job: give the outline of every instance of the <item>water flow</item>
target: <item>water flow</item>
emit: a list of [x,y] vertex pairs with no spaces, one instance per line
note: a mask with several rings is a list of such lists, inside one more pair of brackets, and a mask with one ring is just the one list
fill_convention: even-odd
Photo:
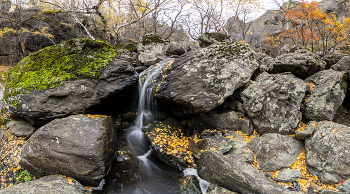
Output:
[[[145,138],[141,129],[145,126],[155,121],[156,117],[156,111],[157,107],[152,97],[152,87],[150,85],[155,77],[159,75],[161,70],[163,69],[166,64],[173,60],[173,58],[168,58],[147,69],[139,75],[139,82],[138,86],[139,96],[138,110],[136,119],[132,127],[131,126],[131,131],[128,135],[128,140],[129,144],[132,148],[132,150],[136,156],[144,155],[148,152],[149,148],[149,144]],[[147,72],[146,78],[142,84],[142,78],[145,74]]]

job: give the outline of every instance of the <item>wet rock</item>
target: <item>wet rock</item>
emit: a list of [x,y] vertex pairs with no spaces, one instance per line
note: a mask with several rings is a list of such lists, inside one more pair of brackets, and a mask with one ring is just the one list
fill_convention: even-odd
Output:
[[24,121],[10,121],[6,126],[10,131],[11,134],[13,134],[17,136],[29,136],[34,133],[35,129],[31,124],[31,123]]
[[229,158],[227,159],[217,153],[210,151],[206,151],[208,152],[203,153],[201,157],[198,162],[198,175],[202,178],[210,182],[221,186],[232,191],[240,193],[265,193],[270,194],[281,193],[287,190],[283,188],[283,187],[274,182],[267,178],[264,174],[253,167],[249,164],[247,164],[237,159],[233,158]]
[[135,67],[135,71],[138,73],[140,73],[147,69],[147,67],[145,66],[138,66],[140,67]]
[[305,129],[299,130],[297,130],[295,134],[295,138],[300,140],[304,140],[309,137],[313,134],[317,127],[317,122],[313,121],[311,121],[306,125]]
[[345,98],[346,91],[347,87],[346,76],[344,72],[339,72],[329,69],[317,73],[307,78],[305,81],[310,87],[310,89],[307,94],[303,107],[303,114],[307,119],[316,121],[327,120],[332,121],[335,114],[338,109],[342,104]]
[[222,187],[218,186],[214,184],[210,184],[210,185],[207,190],[206,194],[237,194],[237,193],[226,189]]
[[[12,115],[23,117],[36,125],[42,125],[56,118],[61,118],[69,115],[81,113],[90,113],[102,106],[105,112],[108,108],[114,111],[122,111],[127,105],[130,100],[129,94],[137,84],[137,74],[131,64],[125,60],[115,59],[116,51],[113,47],[103,42],[86,39],[73,39],[41,50],[33,53],[18,64],[8,72],[7,77],[4,99],[7,107]],[[108,103],[108,106],[103,107],[104,102],[108,101],[113,96],[113,102]]]
[[185,53],[185,49],[179,44],[175,42],[172,42],[167,46],[166,51],[166,55],[170,56],[173,55],[177,55],[179,56],[184,54]]
[[298,49],[300,50],[296,50],[294,53],[284,54],[279,56],[275,58],[275,60],[273,63],[273,69],[268,72],[273,73],[291,72],[296,76],[302,78],[306,78],[310,76],[315,73],[316,73],[325,69],[326,63],[317,55],[311,52],[306,49]]
[[244,107],[247,114],[260,134],[267,132],[268,133],[291,134],[297,129],[302,118],[302,114],[300,111],[301,104],[305,94],[306,88],[305,82],[289,73],[277,74],[269,74],[265,72],[259,75],[256,79],[257,80],[241,93]]
[[350,193],[350,180],[348,180],[344,182],[340,185],[335,187],[337,188],[335,189],[337,189],[342,192],[346,192]]
[[197,177],[193,175],[189,175],[182,177],[180,180],[180,184],[181,194],[202,194],[199,181]]
[[206,48],[201,49],[197,51],[192,51],[185,54],[178,58],[164,70],[165,74],[161,77],[157,77],[154,89],[155,97],[159,106],[170,114],[180,116],[193,115],[197,113],[204,113],[212,110],[222,104],[226,98],[232,95],[235,90],[241,87],[249,81],[254,72],[257,68],[258,64],[255,58],[255,52],[244,46],[235,42],[227,44],[214,44]]
[[240,116],[237,112],[231,111],[230,112],[219,114],[204,115],[195,118],[194,123],[191,127],[192,128],[199,131],[205,129],[219,129],[224,130],[235,131],[239,130],[248,135],[252,134],[254,130],[254,126],[252,122],[248,118]]
[[24,194],[22,193],[31,194],[41,193],[52,194],[62,193],[77,194],[90,194],[92,193],[77,181],[73,179],[68,178],[64,178],[61,176],[55,175],[51,175],[53,176],[46,176],[39,179],[34,180],[17,185],[9,187],[3,190],[0,190],[0,194]]
[[305,140],[306,154],[306,162],[308,166],[310,166],[309,170],[312,174],[317,175],[322,183],[328,183],[333,184],[345,179],[350,176],[350,168],[349,170],[350,162],[350,144],[349,140],[350,136],[350,128],[344,125],[326,121],[322,121],[317,123],[317,128],[312,138]]
[[275,180],[279,182],[293,182],[297,180],[297,179],[301,177],[301,172],[297,169],[282,169],[278,175]]
[[21,150],[19,158],[19,164],[30,173],[37,177],[56,174],[62,174],[75,179],[85,185],[94,186],[98,186],[101,181],[105,176],[109,169],[113,161],[117,146],[117,134],[112,121],[111,117],[96,117],[92,118],[85,115],[74,115],[63,119],[56,119],[40,128],[34,133],[24,145]]
[[298,156],[303,148],[303,143],[290,136],[286,135],[282,135],[274,133],[269,133],[261,136],[257,138],[253,138],[250,143],[250,147],[252,151],[256,154],[256,158],[258,163],[264,172],[268,172],[281,169],[281,168],[288,167],[296,161]]
[[181,130],[181,125],[177,120],[169,118],[164,121],[152,123],[148,128],[141,128],[147,140],[151,142],[151,147],[155,155],[161,160],[167,164],[176,168],[182,170],[188,167],[194,166],[195,162],[194,158],[189,148],[189,142],[190,138],[185,136]]

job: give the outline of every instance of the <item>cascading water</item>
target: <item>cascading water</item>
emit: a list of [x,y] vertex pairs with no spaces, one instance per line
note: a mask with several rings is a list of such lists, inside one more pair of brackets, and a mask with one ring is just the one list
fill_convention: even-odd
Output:
[[[139,84],[138,91],[139,97],[137,117],[136,118],[133,125],[127,129],[127,141],[125,147],[120,149],[126,149],[130,151],[134,157],[117,164],[113,166],[106,178],[106,183],[103,188],[103,193],[117,193],[140,194],[175,194],[180,193],[180,185],[174,177],[181,178],[182,175],[196,175],[196,170],[192,169],[187,169],[182,172],[174,168],[167,165],[161,161],[153,154],[149,143],[146,139],[141,129],[156,120],[156,113],[157,107],[155,102],[152,97],[153,80],[157,78],[166,65],[174,59],[168,58],[149,68],[139,75]],[[202,189],[203,194],[209,184],[202,180],[200,185],[205,185]],[[123,142],[126,138],[119,136]]]

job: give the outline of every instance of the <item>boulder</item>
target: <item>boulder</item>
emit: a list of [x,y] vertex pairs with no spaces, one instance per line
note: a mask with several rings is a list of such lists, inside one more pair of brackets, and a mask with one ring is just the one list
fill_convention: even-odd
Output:
[[275,73],[290,72],[294,74],[296,76],[302,78],[306,78],[319,71],[321,71],[325,69],[326,63],[317,55],[311,52],[306,49],[300,49],[293,52],[295,53],[284,54],[277,57],[275,59],[272,70],[268,71],[271,73]]
[[246,193],[257,194],[261,193],[272,194],[281,193],[287,190],[281,186],[267,178],[264,173],[256,169],[252,166],[234,158],[225,158],[221,155],[212,151],[204,152],[199,160],[197,167],[198,171],[198,175],[202,178],[210,182],[221,186],[232,191],[240,193]]
[[31,123],[24,121],[10,121],[6,126],[10,131],[10,133],[15,135],[18,136],[29,136],[34,133],[35,129],[31,124]]
[[306,85],[304,81],[294,76],[290,73],[274,74],[270,75],[266,72],[259,75],[253,83],[241,93],[241,96],[246,113],[260,134],[267,132],[269,133],[292,134],[298,127],[302,118],[302,114],[300,111],[302,100],[305,95]]
[[306,79],[305,82],[310,86],[305,99],[303,106],[303,114],[306,118],[310,120],[317,121],[327,120],[332,121],[335,114],[338,109],[342,104],[345,98],[347,87],[347,83],[346,74],[343,72],[334,71],[333,69],[329,69],[314,74]]
[[[344,56],[344,57],[340,59],[337,63],[332,66],[331,69],[333,69],[337,71],[346,72],[347,76],[347,83],[350,83],[350,56]],[[350,86],[347,91],[347,95],[350,95]]]
[[202,194],[199,181],[197,177],[193,175],[188,175],[183,177],[179,180],[180,182],[180,186],[181,194]]
[[179,44],[175,42],[169,42],[171,43],[167,46],[166,51],[166,55],[170,56],[173,55],[178,55],[178,56],[182,55],[186,52],[184,48]]
[[32,54],[23,60],[8,72],[4,97],[8,108],[11,114],[23,117],[33,123],[45,123],[56,118],[61,118],[73,114],[90,112],[97,106],[101,106],[104,102],[108,102],[108,98],[113,97],[114,102],[124,101],[124,105],[109,102],[107,107],[112,107],[116,110],[120,111],[125,108],[130,100],[129,93],[133,94],[133,87],[136,87],[137,81],[137,74],[131,64],[124,60],[114,58],[117,54],[115,49],[109,45],[103,42],[86,39],[74,39],[41,50]]
[[199,46],[203,48],[204,47],[210,46],[211,44],[223,42],[229,42],[231,41],[229,36],[226,35],[226,34],[214,32],[213,33],[205,32],[207,33],[203,33],[202,35],[198,37],[199,42]]
[[350,136],[350,128],[344,125],[339,124],[327,121],[321,121],[317,123],[317,128],[314,134],[311,139],[305,139],[306,155],[306,162],[309,167],[310,165],[309,171],[313,174],[319,177],[320,181],[323,183],[335,184],[342,180],[346,180],[350,175],[350,144],[349,140]]
[[161,122],[154,122],[148,127],[141,128],[145,136],[150,143],[151,141],[151,147],[153,152],[160,160],[169,165],[179,169],[183,170],[188,167],[193,167],[195,163],[194,156],[193,158],[192,153],[189,148],[189,138],[185,136],[181,130],[181,124],[176,120],[170,118],[166,120]]
[[333,51],[332,51],[328,53],[322,58],[326,63],[326,69],[328,69],[335,64],[339,62],[338,61],[344,57],[344,55],[340,52],[335,50]]
[[257,138],[253,138],[250,143],[250,147],[252,151],[256,154],[256,159],[258,163],[263,171],[268,172],[281,169],[281,168],[288,167],[293,164],[294,164],[297,159],[303,148],[303,143],[290,136],[286,135],[282,135],[274,133],[269,133],[261,136]]
[[254,127],[253,123],[248,118],[240,116],[237,112],[232,111],[220,114],[218,114],[202,115],[197,117],[193,120],[193,124],[191,125],[191,129],[200,131],[204,129],[217,129],[233,131],[241,131],[246,134],[250,135],[253,133]]
[[304,140],[309,137],[312,136],[317,127],[317,122],[313,121],[310,121],[306,126],[305,128],[300,128],[300,130],[298,129],[295,133],[295,138],[299,140]]
[[73,178],[85,185],[94,186],[98,186],[101,181],[105,176],[109,169],[114,159],[117,148],[117,134],[111,117],[104,117],[96,115],[89,116],[85,115],[73,115],[63,119],[56,119],[45,125],[37,130],[22,147],[19,158],[19,164],[30,173],[37,177],[58,174],[65,175]]
[[3,190],[0,190],[0,194],[21,194],[25,193],[28,194],[35,194],[39,193],[52,194],[62,193],[77,194],[91,194],[91,192],[77,181],[73,179],[69,178],[65,178],[61,176],[55,175],[51,175],[53,176],[46,176],[39,179],[34,180],[13,186],[7,188]]
[[236,42],[227,44],[214,44],[206,48],[195,51],[188,52],[176,59],[173,63],[168,65],[164,70],[162,75],[157,77],[154,87],[154,94],[161,109],[172,115],[181,116],[192,115],[207,112],[222,104],[226,98],[232,95],[235,90],[241,87],[249,81],[254,72],[259,65],[255,59],[255,52],[248,48]]
[[141,38],[140,36],[139,43],[137,49],[139,54],[138,59],[143,65],[148,67],[149,66],[154,64],[166,58],[165,54],[166,54],[167,45],[168,41],[164,40],[162,37],[157,34],[153,33],[145,33]]
[[282,169],[278,174],[275,180],[279,182],[293,182],[297,180],[299,178],[301,178],[301,172],[297,169]]

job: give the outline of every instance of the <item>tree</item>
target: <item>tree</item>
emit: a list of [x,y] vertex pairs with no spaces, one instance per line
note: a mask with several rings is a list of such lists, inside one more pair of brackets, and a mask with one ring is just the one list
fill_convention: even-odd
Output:
[[330,48],[334,48],[338,46],[348,44],[350,36],[349,37],[350,27],[350,18],[345,17],[341,20],[337,19],[334,13],[328,15],[318,8],[319,6],[318,2],[313,1],[308,3],[304,0],[299,3],[298,9],[290,9],[285,11],[284,14],[287,26],[283,27],[281,32],[278,37],[273,37],[270,35],[266,35],[266,39],[265,39],[267,43],[274,46],[288,43],[292,43],[299,46],[310,47],[312,51],[322,50],[324,55]]

